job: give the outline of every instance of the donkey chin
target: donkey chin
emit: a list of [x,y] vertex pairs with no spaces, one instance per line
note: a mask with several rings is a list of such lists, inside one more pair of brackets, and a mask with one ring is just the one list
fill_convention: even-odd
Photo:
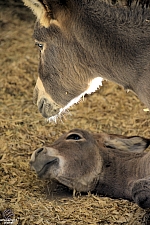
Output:
[[64,115],[64,114],[68,113],[68,109],[75,104],[76,104],[82,99],[84,99],[84,97],[86,94],[90,94],[96,91],[102,84],[103,78],[99,77],[95,77],[90,83],[88,88],[82,93],[78,96],[69,101],[69,103],[63,107],[63,108],[51,99],[48,98],[44,96],[41,97],[39,101],[37,101],[38,108],[40,113],[41,113],[43,117],[47,118],[48,122],[55,121],[56,123],[57,119],[61,119]]
[[81,97],[79,96],[71,100],[67,105],[62,108],[54,102],[53,101],[49,101],[47,98],[43,97],[40,99],[38,103],[37,102],[39,112],[41,113],[43,117],[44,117],[50,122],[57,122],[57,119],[61,119],[64,115],[64,114],[68,113],[69,110],[68,109],[73,105],[76,103],[78,103],[83,95]]

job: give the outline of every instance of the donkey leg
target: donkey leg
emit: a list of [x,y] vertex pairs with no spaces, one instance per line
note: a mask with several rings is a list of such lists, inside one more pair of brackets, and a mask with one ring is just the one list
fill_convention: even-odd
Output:
[[140,179],[134,182],[132,188],[132,197],[134,201],[135,202],[142,208],[150,208],[150,177],[145,177],[147,178]]

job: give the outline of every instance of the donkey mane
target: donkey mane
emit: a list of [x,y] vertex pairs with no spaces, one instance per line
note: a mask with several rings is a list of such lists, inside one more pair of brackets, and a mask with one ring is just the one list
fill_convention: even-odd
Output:
[[[87,7],[87,17],[89,14],[90,18],[89,19],[93,17],[95,23],[95,17],[97,17],[97,22],[99,22],[99,18],[103,18],[101,16],[102,13],[106,15],[107,15],[107,19],[108,25],[113,23],[114,24],[118,25],[129,26],[133,27],[134,24],[137,28],[139,25],[143,25],[147,27],[148,28],[149,27],[150,17],[150,9],[148,8],[141,8],[141,6],[140,5],[136,5],[133,7],[124,7],[118,6],[118,7],[107,2],[103,0],[98,0],[100,1],[89,1],[89,3],[85,6],[83,7]],[[84,9],[84,11],[86,11],[85,8]],[[104,4],[104,8],[103,6]]]

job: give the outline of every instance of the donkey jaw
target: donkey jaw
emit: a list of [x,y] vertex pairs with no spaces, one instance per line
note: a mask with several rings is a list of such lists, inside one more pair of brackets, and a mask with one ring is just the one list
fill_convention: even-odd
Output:
[[57,119],[62,117],[65,112],[72,106],[75,104],[76,104],[83,98],[84,100],[84,96],[87,94],[90,94],[94,92],[101,86],[102,86],[102,84],[103,78],[99,77],[97,77],[93,79],[89,84],[89,86],[87,90],[82,93],[78,96],[71,100],[65,107],[61,108],[60,109],[59,113],[57,115],[50,117],[46,120],[48,120],[48,122],[53,122],[53,121],[57,122]]

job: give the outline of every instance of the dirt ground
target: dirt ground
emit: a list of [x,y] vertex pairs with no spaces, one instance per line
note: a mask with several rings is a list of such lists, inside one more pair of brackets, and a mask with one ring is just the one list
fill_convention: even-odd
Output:
[[146,108],[137,98],[132,92],[127,93],[120,87],[109,82],[104,82],[103,87],[91,96],[89,96],[83,101],[71,108],[70,113],[62,120],[57,123],[47,123],[37,110],[37,106],[33,105],[32,98],[33,89],[37,78],[38,62],[38,50],[34,43],[32,36],[35,18],[19,1],[10,1],[5,2],[0,0],[0,175],[1,179],[0,184],[0,224],[4,224],[4,213],[7,208],[14,212],[14,224],[27,225],[47,224],[54,225],[97,225],[116,224],[131,225],[150,224],[150,211],[141,209],[136,204],[123,200],[115,200],[108,198],[91,194],[84,195],[73,197],[71,191],[61,186],[55,186],[48,181],[39,180],[29,166],[29,161],[33,150],[46,144],[51,143],[59,136],[63,133],[73,128],[82,128],[96,132],[104,132],[131,135],[139,135],[150,138],[150,131],[149,127],[150,121],[150,112],[146,112],[142,109]]

